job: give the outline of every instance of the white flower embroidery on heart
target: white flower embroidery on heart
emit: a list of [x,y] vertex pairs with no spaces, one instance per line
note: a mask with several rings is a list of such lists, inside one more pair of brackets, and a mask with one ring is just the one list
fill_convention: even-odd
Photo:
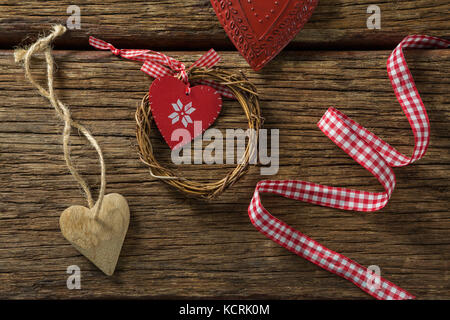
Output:
[[184,106],[183,105],[180,100],[179,98],[177,102],[178,103],[172,103],[172,106],[175,111],[167,117],[172,120],[172,124],[173,124],[177,123],[180,119],[181,116],[181,121],[185,128],[186,128],[189,123],[193,123],[192,118],[191,120],[190,114],[194,112],[196,109],[192,106],[192,102],[190,102]]

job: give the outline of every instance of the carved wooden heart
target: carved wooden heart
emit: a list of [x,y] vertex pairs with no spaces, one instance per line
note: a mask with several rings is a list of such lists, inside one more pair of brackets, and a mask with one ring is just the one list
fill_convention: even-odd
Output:
[[221,24],[232,42],[255,71],[259,70],[280,52],[295,36],[309,19],[314,9],[318,5],[318,0],[210,0],[215,10],[217,16]]
[[130,217],[129,208],[126,200],[122,195],[115,193],[105,195],[101,209],[96,220],[94,217],[95,207],[90,209],[83,206],[72,206],[64,210],[60,218],[60,227],[63,235],[76,249],[92,262],[107,275],[113,275],[128,227]]

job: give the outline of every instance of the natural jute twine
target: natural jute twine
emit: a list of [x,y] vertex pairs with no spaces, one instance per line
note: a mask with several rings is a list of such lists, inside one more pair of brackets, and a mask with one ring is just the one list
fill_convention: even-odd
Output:
[[[96,206],[94,218],[96,218],[101,208],[105,192],[106,185],[105,174],[105,165],[102,152],[97,142],[90,132],[82,125],[76,121],[72,120],[69,108],[58,99],[54,91],[53,85],[54,63],[51,46],[52,42],[58,37],[62,35],[66,32],[66,28],[61,25],[56,25],[48,36],[40,38],[33,44],[25,49],[16,49],[14,53],[16,63],[23,62],[26,77],[34,87],[36,87],[41,95],[49,100],[51,104],[54,108],[59,118],[64,121],[63,140],[64,159],[68,168],[75,179],[81,186],[86,196],[89,208]],[[73,165],[70,155],[70,144],[71,126],[77,129],[83,134],[98,153],[99,160],[101,167],[101,184],[97,203],[94,203],[89,186],[86,182],[79,174]],[[47,80],[48,90],[44,89],[34,78],[31,73],[30,64],[31,57],[35,54],[44,52],[47,68]]]
[[152,144],[150,138],[152,123],[153,120],[147,94],[146,94],[137,108],[135,116],[137,124],[136,134],[141,161],[149,167],[150,175],[161,180],[188,195],[197,198],[212,199],[218,196],[245,174],[249,166],[249,160],[255,156],[258,143],[258,133],[262,123],[258,95],[255,86],[246,78],[244,74],[234,74],[224,71],[216,69],[209,69],[193,68],[188,72],[189,80],[194,83],[200,80],[212,80],[230,89],[243,109],[247,118],[249,129],[253,129],[256,133],[255,136],[251,134],[242,158],[238,162],[237,166],[233,169],[224,177],[216,182],[208,183],[203,183],[192,181],[178,175],[172,170],[161,165],[154,156]]

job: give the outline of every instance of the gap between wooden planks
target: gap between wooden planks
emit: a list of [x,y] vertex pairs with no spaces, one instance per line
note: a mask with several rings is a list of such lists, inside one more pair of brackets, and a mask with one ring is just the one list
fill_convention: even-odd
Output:
[[[125,297],[158,298],[278,298],[297,299],[370,298],[348,282],[290,253],[264,237],[253,228],[247,216],[247,207],[256,182],[268,178],[296,178],[326,184],[381,191],[379,183],[323,135],[315,124],[329,106],[335,106],[408,155],[412,151],[413,141],[411,130],[387,78],[385,63],[390,51],[348,51],[284,52],[261,73],[253,73],[237,52],[221,52],[224,61],[219,66],[232,71],[243,70],[260,90],[265,128],[280,128],[280,170],[276,177],[259,176],[259,168],[255,167],[217,202],[207,203],[187,199],[161,182],[152,179],[137,157],[134,134],[134,109],[149,86],[149,79],[139,70],[139,63],[120,59],[106,52],[88,51],[55,51],[58,68],[56,89],[62,100],[71,106],[74,119],[80,120],[93,132],[103,149],[107,166],[108,192],[121,192],[128,200],[131,212],[130,227],[114,278],[107,278],[67,243],[58,229],[58,219],[61,212],[70,205],[86,203],[64,165],[60,136],[62,127],[45,101],[24,80],[22,70],[14,64],[11,51],[0,51],[0,227],[0,298]],[[300,203],[277,197],[264,196],[264,204],[272,213],[330,248],[348,256],[364,265],[379,265],[385,277],[423,299],[449,298],[450,221],[448,213],[450,159],[448,138],[450,50],[408,51],[407,59],[429,114],[431,125],[431,145],[424,159],[407,168],[396,168],[397,186],[389,203],[382,211],[368,214],[349,212]],[[98,186],[98,167],[94,151],[74,132],[73,146],[74,160],[91,185]],[[226,101],[221,115],[215,125],[217,129],[245,127],[245,118],[236,102]],[[207,166],[182,166],[181,170],[189,177],[215,179],[226,169]],[[82,291],[66,289],[66,267],[75,264],[81,267],[82,273]],[[202,52],[166,52],[188,64],[199,57]],[[155,132],[156,153],[168,162],[169,149]]]
[[[96,0],[92,1],[78,1],[81,17],[81,30],[74,30],[58,41],[58,45],[67,49],[88,48],[87,36],[94,35],[114,43],[117,47],[138,48],[147,48],[157,50],[175,49],[180,50],[206,50],[212,47],[216,49],[235,49],[218,22],[209,0],[159,1],[137,1]],[[408,34],[420,34],[425,33],[440,37],[449,36],[450,24],[449,14],[450,8],[448,0],[419,0],[385,1],[361,0],[357,1],[345,0],[320,1],[311,19],[291,43],[289,48],[304,49],[320,48],[335,50],[341,48],[349,49],[378,48],[388,49],[394,46]],[[0,0],[0,48],[11,48],[25,39],[49,29],[52,24],[59,23],[65,24],[70,15],[65,11],[74,1],[38,1]],[[381,30],[368,30],[366,24],[368,16],[367,9],[372,4],[379,5],[381,12]]]

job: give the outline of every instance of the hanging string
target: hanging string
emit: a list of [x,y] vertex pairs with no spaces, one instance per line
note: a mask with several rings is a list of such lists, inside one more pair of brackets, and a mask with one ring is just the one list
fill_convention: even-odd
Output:
[[[66,32],[66,28],[61,25],[56,25],[48,36],[40,38],[33,44],[25,49],[16,49],[14,53],[16,63],[23,62],[24,69],[26,78],[38,91],[42,96],[48,99],[55,110],[59,118],[64,121],[63,138],[63,145],[64,157],[67,167],[74,178],[81,186],[86,196],[89,208],[95,207],[94,217],[96,218],[101,209],[106,187],[105,170],[105,165],[103,155],[101,149],[96,140],[88,130],[82,125],[71,118],[70,109],[57,98],[54,89],[54,61],[51,46],[54,40]],[[80,175],[73,165],[70,154],[70,143],[71,127],[78,129],[95,149],[98,155],[101,168],[101,184],[98,199],[96,203],[94,203],[90,189],[86,181]],[[48,89],[46,89],[37,82],[31,73],[30,63],[32,56],[44,52],[47,68],[47,83]]]

